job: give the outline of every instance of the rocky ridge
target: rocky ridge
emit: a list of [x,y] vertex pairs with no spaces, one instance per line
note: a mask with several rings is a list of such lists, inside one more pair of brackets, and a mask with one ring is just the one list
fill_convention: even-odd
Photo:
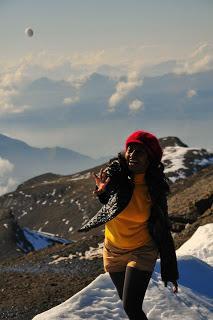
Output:
[[[0,197],[0,208],[10,216],[9,230],[6,225],[3,221],[1,225],[2,233],[2,237],[7,237],[6,233],[17,229],[16,235],[23,233],[23,228],[28,228],[34,232],[37,231],[51,234],[59,238],[63,238],[72,241],[78,241],[82,235],[77,232],[80,226],[90,219],[97,211],[100,207],[100,204],[92,194],[94,187],[94,180],[91,174],[93,171],[98,173],[102,166],[98,166],[75,174],[65,176],[49,173],[44,174],[30,179],[23,183],[13,192],[4,195]],[[211,176],[212,168],[211,164],[212,154],[202,149],[195,153],[176,137],[169,137],[159,140],[164,150],[163,162],[165,166],[165,171],[170,180],[171,187],[173,191],[172,195],[176,194],[175,200],[171,200],[170,214],[173,224],[173,232],[177,233],[183,230],[188,223],[192,223],[206,211],[210,206],[212,199],[210,195],[212,192]],[[23,241],[23,236],[22,241],[23,252],[27,252],[32,250],[27,241]],[[10,257],[13,252],[17,257],[17,250],[15,247],[15,235],[13,235],[13,239],[14,251],[5,250]],[[187,187],[190,183],[197,186],[197,191],[193,191],[186,196],[190,189]],[[90,234],[102,234],[103,228],[99,228],[96,230],[92,230]],[[182,168],[180,165],[180,148],[184,149],[184,156],[181,156]],[[200,181],[201,188],[195,183],[196,179]],[[191,153],[191,159],[186,166],[188,157]],[[193,211],[194,213],[189,215],[185,210]],[[200,190],[204,190],[202,194],[197,194]],[[182,198],[187,198],[186,204]],[[192,209],[187,209],[190,203]],[[181,193],[182,188],[187,189]],[[207,176],[203,172],[209,172]],[[196,193],[196,199],[192,199]],[[205,178],[201,178],[204,174]]]

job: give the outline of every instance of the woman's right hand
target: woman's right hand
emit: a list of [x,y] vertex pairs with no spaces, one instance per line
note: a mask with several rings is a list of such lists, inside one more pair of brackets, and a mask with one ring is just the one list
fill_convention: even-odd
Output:
[[92,174],[95,180],[96,186],[96,190],[92,192],[94,193],[92,194],[98,195],[104,192],[108,183],[109,183],[110,179],[110,177],[107,177],[106,172],[105,173],[103,167],[100,171],[99,175],[98,175],[93,172]]

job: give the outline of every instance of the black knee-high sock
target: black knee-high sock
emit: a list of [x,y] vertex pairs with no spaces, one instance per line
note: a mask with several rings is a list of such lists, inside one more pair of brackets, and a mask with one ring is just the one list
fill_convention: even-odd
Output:
[[153,272],[147,271],[142,271],[132,267],[127,267],[125,272],[114,272],[109,274],[118,292],[120,299],[122,299],[125,312],[126,312],[130,320],[147,320],[146,316],[142,309],[142,305],[144,298],[152,273]]
[[127,267],[125,277],[123,291],[123,295],[122,297],[124,309],[126,312],[130,320],[147,320],[147,318],[145,314],[142,309],[142,305],[147,288],[152,274],[152,272],[139,270],[135,268],[129,267]]
[[122,301],[123,290],[125,275],[125,271],[121,272],[112,272],[112,273],[110,272],[109,274],[117,290],[119,296]]

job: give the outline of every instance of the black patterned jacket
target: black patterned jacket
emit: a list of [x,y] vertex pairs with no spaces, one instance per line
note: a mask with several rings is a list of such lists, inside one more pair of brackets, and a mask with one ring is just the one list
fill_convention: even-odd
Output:
[[[130,201],[134,190],[134,183],[132,178],[128,171],[121,154],[119,154],[119,157],[111,160],[105,171],[110,178],[110,182],[107,186],[106,191],[99,196],[100,201],[103,205],[93,218],[88,221],[83,227],[77,231],[81,232],[88,231],[93,228],[100,226],[111,220],[124,210]],[[166,197],[160,201],[161,205],[159,205],[156,196],[156,200],[152,202],[151,212],[148,224],[149,231],[157,246],[159,251],[160,257],[161,275],[162,281],[176,281],[179,277],[175,249],[173,240],[170,229],[171,225],[168,216],[168,210]],[[154,192],[148,186],[150,194],[151,196]]]

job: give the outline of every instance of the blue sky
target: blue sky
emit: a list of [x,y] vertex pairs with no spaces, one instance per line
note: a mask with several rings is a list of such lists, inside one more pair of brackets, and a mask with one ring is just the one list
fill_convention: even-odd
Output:
[[[158,1],[94,0],[34,0],[0,0],[0,128],[0,132],[25,141],[39,147],[59,145],[93,156],[109,155],[118,150],[125,137],[133,130],[143,128],[152,131],[160,136],[177,135],[190,145],[208,147],[212,145],[210,138],[212,114],[209,109],[212,102],[211,87],[206,95],[198,91],[202,88],[193,86],[194,79],[178,98],[170,92],[166,99],[148,97],[142,94],[144,76],[174,72],[192,75],[198,72],[213,69],[213,1],[191,0],[181,1],[165,0]],[[149,107],[155,108],[165,107],[165,101],[170,101],[182,115],[186,112],[188,118],[194,104],[197,111],[193,121],[172,119],[169,123],[165,123],[163,117],[156,121],[155,117],[150,116]],[[85,81],[94,72],[100,72],[106,76],[112,77],[124,75],[127,79],[108,86],[102,86],[101,92],[97,92],[95,80],[92,85]],[[91,118],[91,113],[99,111],[99,100],[101,101],[99,117],[106,113],[103,123],[87,123],[86,115]],[[43,76],[58,82],[54,83],[46,83],[40,92],[36,92],[33,82]],[[71,121],[76,108],[84,110],[78,118],[79,122]],[[25,28],[30,26],[34,31],[34,35],[31,39],[25,35]],[[199,119],[199,106],[207,109],[206,118]],[[77,88],[84,84],[90,86],[87,92]],[[94,99],[85,104],[85,99],[97,93]],[[149,68],[163,62],[166,64],[158,68]],[[150,87],[148,92],[153,92],[153,97],[156,92]],[[69,86],[75,86],[75,90],[69,91]],[[142,116],[149,113],[148,121]],[[140,111],[140,117],[135,116],[136,111]],[[94,145],[89,145],[92,136]],[[125,112],[125,126],[122,121]],[[110,114],[114,107],[117,112]],[[106,142],[103,146],[102,139]],[[140,90],[140,100],[138,95]]]
[[[146,59],[154,49],[160,53],[173,57],[186,55],[202,42],[212,42],[213,18],[213,1],[200,1],[196,0],[178,1],[169,0],[153,1],[134,1],[118,0],[114,1],[90,0],[82,1],[64,0],[60,1],[52,0],[20,0],[0,0],[0,33],[1,47],[0,58],[4,61],[13,61],[31,52],[37,52],[45,50],[60,54],[69,54],[75,52],[82,52],[123,47],[147,46],[152,48],[143,53]],[[31,25],[35,32],[34,39],[25,38],[24,29]]]

